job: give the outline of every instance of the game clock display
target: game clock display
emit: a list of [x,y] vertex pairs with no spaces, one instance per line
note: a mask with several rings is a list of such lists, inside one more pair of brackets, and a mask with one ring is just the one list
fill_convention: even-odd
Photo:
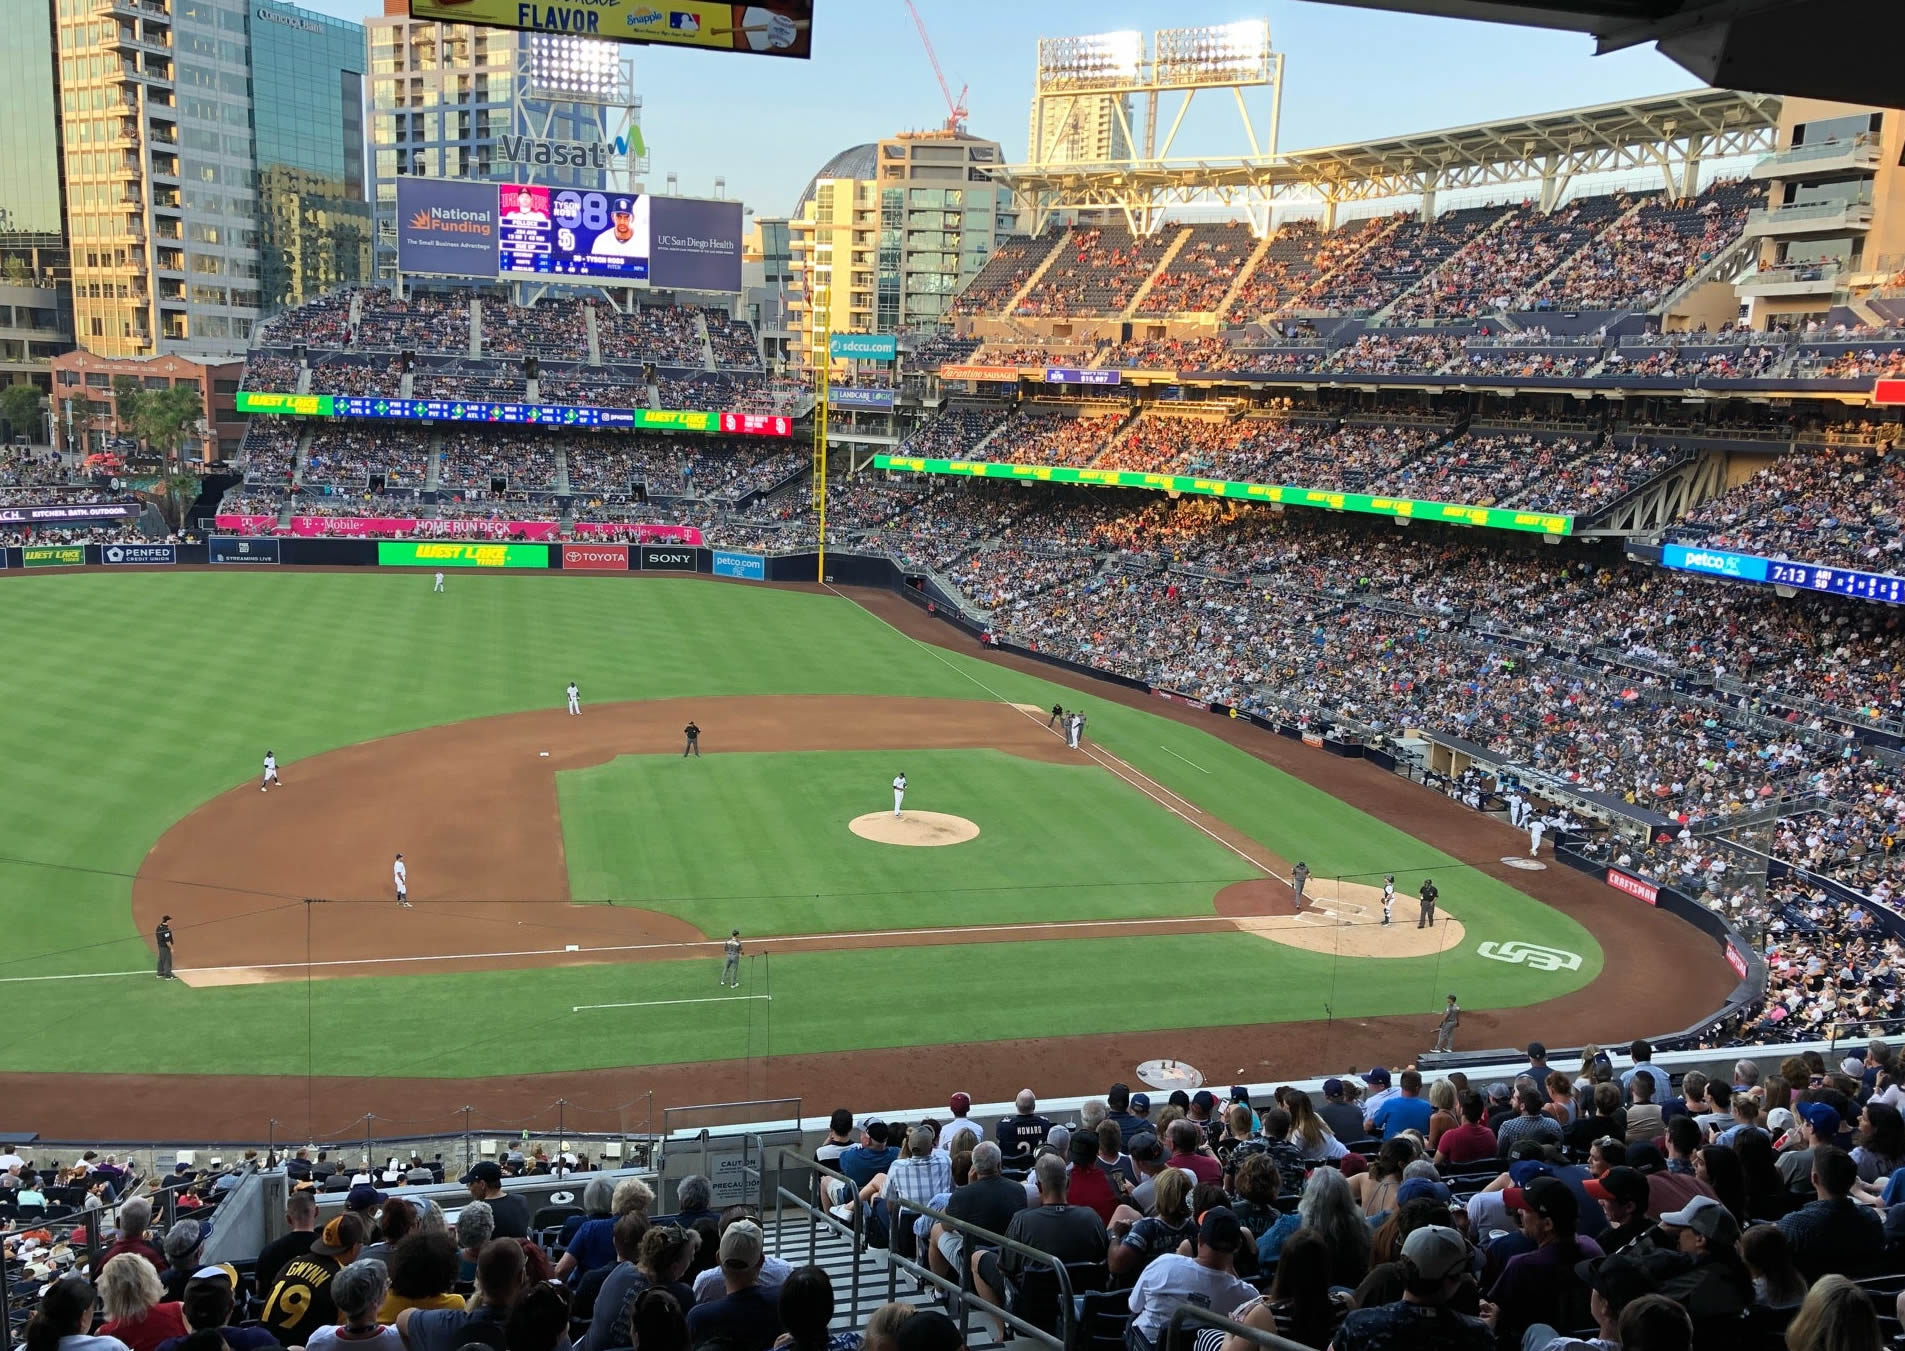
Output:
[[498,209],[500,269],[503,274],[556,274],[640,281],[649,278],[651,246],[650,198],[646,195],[509,184],[499,187]]

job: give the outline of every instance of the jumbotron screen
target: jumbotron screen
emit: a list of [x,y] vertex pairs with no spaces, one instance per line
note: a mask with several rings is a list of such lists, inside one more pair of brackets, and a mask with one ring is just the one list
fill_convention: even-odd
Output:
[[498,212],[501,274],[508,275],[553,274],[638,281],[650,279],[651,239],[651,198],[647,195],[529,185],[503,185],[499,190]]

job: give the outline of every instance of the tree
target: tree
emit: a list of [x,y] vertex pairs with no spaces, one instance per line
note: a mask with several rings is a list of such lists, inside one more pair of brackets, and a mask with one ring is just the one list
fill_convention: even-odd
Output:
[[[181,444],[186,431],[197,423],[204,413],[198,387],[191,385],[176,385],[164,391],[141,391],[135,401],[130,423],[130,431],[150,448],[160,450],[168,460],[176,457],[179,469],[183,470],[184,459]],[[123,413],[121,425],[127,425]]]
[[37,440],[42,431],[42,417],[43,397],[37,388],[30,383],[8,384],[0,390],[0,421],[7,423],[14,437],[24,437],[30,441]]
[[73,393],[67,401],[70,434],[73,444],[70,448],[83,456],[92,450],[87,434],[98,424],[106,418],[107,410],[103,403],[95,400],[82,388]]
[[31,272],[25,260],[16,254],[8,254],[0,265],[0,273],[8,284],[19,285],[27,284],[31,279]]
[[146,391],[137,378],[129,376],[114,376],[112,380],[113,412],[119,436],[138,436],[134,428],[139,409],[146,395]]
[[199,477],[195,474],[181,470],[166,475],[157,486],[157,494],[162,512],[175,533],[184,534],[188,511],[200,494],[202,485]]

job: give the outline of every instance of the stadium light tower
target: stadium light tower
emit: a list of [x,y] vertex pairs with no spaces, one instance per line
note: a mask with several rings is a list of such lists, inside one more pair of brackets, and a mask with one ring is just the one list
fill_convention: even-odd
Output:
[[[1198,92],[1232,90],[1250,158],[1275,157],[1278,145],[1283,54],[1273,49],[1268,20],[1250,19],[1226,24],[1156,30],[1149,37],[1134,31],[1039,39],[1029,142],[1031,170],[1053,170],[1075,165],[1149,170],[1190,162],[1169,153]],[[1267,123],[1260,137],[1245,90],[1268,91]],[[1183,96],[1161,139],[1160,95],[1178,93]],[[1126,209],[1135,231],[1147,232],[1157,225],[1150,211]],[[1130,101],[1143,95],[1142,141],[1134,130]]]
[[633,56],[625,44],[566,35],[536,34],[519,43],[514,116],[514,133],[541,139],[572,139],[573,129],[556,126],[559,107],[600,108],[595,133],[611,147],[604,189],[632,191],[649,166],[640,126],[641,99],[634,92]]

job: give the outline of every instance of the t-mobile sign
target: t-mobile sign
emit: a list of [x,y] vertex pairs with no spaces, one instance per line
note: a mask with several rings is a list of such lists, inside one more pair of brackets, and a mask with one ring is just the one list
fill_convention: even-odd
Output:
[[657,197],[651,199],[649,281],[652,288],[733,292],[741,291],[742,206],[736,201]]

